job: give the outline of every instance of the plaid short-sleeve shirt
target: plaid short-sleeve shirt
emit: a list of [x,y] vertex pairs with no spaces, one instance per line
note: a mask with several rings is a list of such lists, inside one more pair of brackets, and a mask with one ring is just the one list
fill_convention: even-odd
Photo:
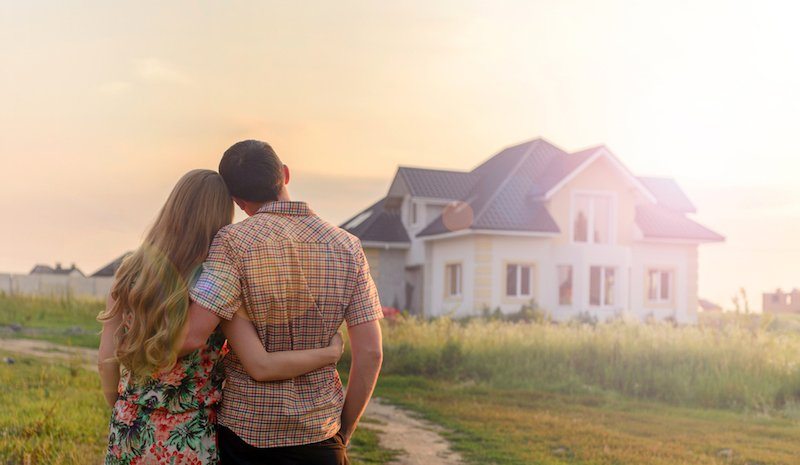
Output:
[[[255,215],[241,222],[222,228],[215,238],[201,276],[191,292],[192,299],[222,318],[231,319],[242,303],[268,352],[326,347],[344,320],[349,327],[382,318],[380,302],[359,239],[320,219],[302,202],[279,201],[268,203]],[[341,382],[335,367],[331,365],[290,380],[273,382],[258,382],[249,377],[235,354],[231,351],[224,360],[226,380],[218,421],[254,447],[279,447],[314,443],[332,437],[339,429],[344,396]]]

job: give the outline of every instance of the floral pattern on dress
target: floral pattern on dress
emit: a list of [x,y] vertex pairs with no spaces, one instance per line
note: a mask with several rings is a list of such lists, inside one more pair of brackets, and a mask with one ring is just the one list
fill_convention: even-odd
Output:
[[130,374],[124,371],[119,384],[119,397],[112,411],[105,465],[215,465],[219,463],[216,436],[216,405],[221,397],[223,377],[220,361],[227,351],[224,335],[218,329],[209,338],[204,347],[180,359],[171,370],[161,372],[145,383],[135,383],[131,381]]

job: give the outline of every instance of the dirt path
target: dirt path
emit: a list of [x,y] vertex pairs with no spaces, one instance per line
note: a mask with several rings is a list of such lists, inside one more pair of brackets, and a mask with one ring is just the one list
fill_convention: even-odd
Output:
[[[449,443],[441,436],[442,428],[432,423],[415,417],[408,412],[375,398],[370,402],[365,415],[366,419],[361,426],[378,432],[381,447],[402,451],[392,463],[394,465],[459,465],[463,463],[461,457],[451,450]],[[24,355],[65,360],[78,360],[82,367],[89,370],[96,370],[97,351],[92,349],[71,347],[38,340],[22,339],[8,339],[0,338],[0,350]]]
[[48,358],[54,358],[67,361],[76,360],[84,368],[91,370],[97,370],[97,351],[93,349],[66,346],[52,343],[46,341],[26,339],[8,339],[0,338],[0,350],[11,352],[24,355]]
[[449,443],[441,436],[442,428],[425,420],[414,417],[406,411],[383,402],[379,398],[375,398],[369,404],[365,414],[366,418],[375,421],[362,423],[363,427],[376,430],[379,436],[380,445],[385,448],[403,451],[392,463],[396,465],[459,465],[463,463],[461,457],[451,450]]

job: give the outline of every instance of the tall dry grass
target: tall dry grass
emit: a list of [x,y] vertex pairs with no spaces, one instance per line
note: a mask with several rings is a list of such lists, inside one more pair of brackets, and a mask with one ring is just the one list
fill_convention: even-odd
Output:
[[621,322],[593,325],[558,325],[550,323],[513,323],[501,321],[474,320],[463,322],[446,319],[427,321],[410,318],[384,322],[384,374],[414,375],[457,382],[473,382],[501,388],[540,389],[571,393],[605,390],[636,398],[656,400],[678,405],[733,409],[781,409],[793,407],[800,402],[800,333],[770,330],[767,324],[731,322],[693,327],[676,327],[666,324],[634,324]]

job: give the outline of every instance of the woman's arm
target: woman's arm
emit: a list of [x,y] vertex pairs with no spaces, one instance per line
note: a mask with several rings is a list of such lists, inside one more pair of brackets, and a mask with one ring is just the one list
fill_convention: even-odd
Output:
[[246,318],[246,314],[240,310],[231,321],[222,321],[222,329],[230,345],[238,357],[247,373],[256,381],[271,381],[291,379],[327,365],[337,363],[343,351],[343,341],[340,334],[335,335],[329,347],[318,349],[274,352],[270,353],[266,351],[252,323]]
[[[120,378],[120,366],[115,357],[116,349],[116,344],[115,337],[123,316],[119,313],[111,319],[104,322],[102,329],[98,354],[98,370],[100,377],[102,390],[105,398],[109,406],[113,407],[118,397],[118,385]],[[112,308],[114,304],[113,298],[109,295],[107,302],[107,310]]]

